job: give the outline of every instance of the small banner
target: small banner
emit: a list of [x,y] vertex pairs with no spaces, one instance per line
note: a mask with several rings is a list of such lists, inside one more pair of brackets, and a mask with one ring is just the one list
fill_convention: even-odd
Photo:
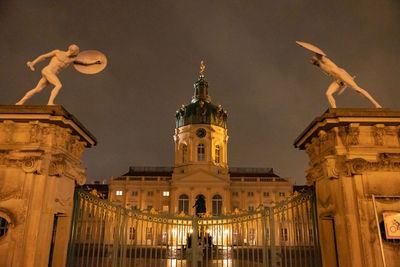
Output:
[[385,227],[386,239],[400,239],[400,212],[383,212],[383,218]]

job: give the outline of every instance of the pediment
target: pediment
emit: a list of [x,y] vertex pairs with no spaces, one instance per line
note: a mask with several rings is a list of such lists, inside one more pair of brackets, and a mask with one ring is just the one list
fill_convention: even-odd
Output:
[[173,177],[173,183],[176,184],[188,184],[186,183],[195,184],[204,184],[204,183],[208,184],[212,183],[214,184],[219,183],[217,184],[227,183],[229,180],[227,176],[222,176],[213,174],[208,172],[204,170],[198,170],[184,175],[180,175],[176,177]]

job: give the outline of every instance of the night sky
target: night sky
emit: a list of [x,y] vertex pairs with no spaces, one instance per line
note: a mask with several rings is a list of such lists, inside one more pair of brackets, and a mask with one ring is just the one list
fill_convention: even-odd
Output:
[[[329,107],[325,92],[332,80],[307,62],[311,53],[295,44],[296,40],[312,43],[320,48],[338,65],[357,77],[356,82],[365,89],[385,108],[400,109],[400,0],[357,1],[347,0],[323,1],[319,0],[277,1],[266,0],[220,1],[157,0],[147,1],[106,0],[86,1],[36,1],[0,0],[0,104],[15,104],[28,90],[33,88],[41,77],[40,71],[49,61],[37,64],[35,73],[26,66],[26,62],[54,49],[66,50],[70,44],[75,43],[83,50],[94,49],[104,52],[108,59],[108,66],[103,72],[93,75],[80,74],[71,66],[58,77],[64,85],[55,101],[77,117],[98,138],[98,145],[86,151],[82,160],[90,181],[107,179],[112,175],[122,175],[131,166],[173,166],[174,154],[173,136],[175,124],[175,111],[183,104],[189,103],[194,92],[193,83],[197,80],[200,61],[204,59],[206,66],[206,77],[213,103],[221,105],[228,110],[228,164],[233,167],[273,167],[279,176],[294,178],[297,184],[304,184],[308,159],[305,152],[296,150],[292,142],[310,122]],[[347,90],[336,98],[338,107],[373,107],[373,105],[352,90]],[[25,104],[46,104],[52,87],[50,86]]]

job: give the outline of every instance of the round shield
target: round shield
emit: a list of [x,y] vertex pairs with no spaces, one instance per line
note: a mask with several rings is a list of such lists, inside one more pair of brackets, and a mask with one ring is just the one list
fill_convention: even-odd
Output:
[[322,50],[315,46],[311,44],[303,42],[297,41],[296,42],[297,44],[309,50],[318,54],[320,54],[324,56],[326,56],[326,55]]
[[104,54],[96,50],[86,50],[79,53],[75,61],[74,62],[74,66],[76,70],[82,73],[87,74],[94,74],[98,73],[104,69],[106,67],[107,63],[107,59]]

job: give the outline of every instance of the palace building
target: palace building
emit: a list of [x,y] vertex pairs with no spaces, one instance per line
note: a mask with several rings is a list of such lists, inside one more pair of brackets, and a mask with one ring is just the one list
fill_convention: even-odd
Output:
[[123,175],[111,177],[109,183],[109,200],[116,202],[123,206],[144,210],[149,210],[153,209],[159,212],[175,214],[182,213],[192,215],[196,212],[194,206],[197,199],[201,196],[205,199],[207,213],[214,215],[227,214],[237,210],[253,210],[261,205],[269,206],[274,202],[278,202],[289,196],[293,190],[293,185],[290,179],[280,177],[274,173],[272,168],[229,168],[228,163],[228,156],[227,111],[220,105],[212,104],[208,89],[208,84],[203,74],[204,66],[201,70],[199,79],[194,84],[195,91],[190,104],[182,106],[176,113],[176,125],[174,137],[175,149],[175,159],[173,167],[130,167],[128,172]]

